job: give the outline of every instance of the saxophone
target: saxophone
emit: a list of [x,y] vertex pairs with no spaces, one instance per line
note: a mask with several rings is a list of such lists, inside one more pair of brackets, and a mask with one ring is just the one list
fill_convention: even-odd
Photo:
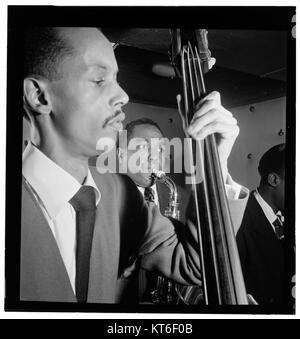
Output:
[[[175,283],[168,279],[162,276],[157,276],[156,287],[151,293],[151,299],[154,304],[177,304],[178,294],[177,289]],[[168,204],[164,212],[164,216],[173,218],[179,220],[180,216],[179,204],[178,199],[178,193],[177,188],[175,182],[162,171],[154,170],[152,174],[154,179],[155,179],[167,186],[169,190],[169,199]]]
[[164,216],[173,218],[179,220],[180,216],[179,204],[178,199],[178,193],[177,188],[175,182],[162,171],[158,171],[154,170],[153,175],[159,182],[161,182],[167,186],[169,190],[169,198],[168,205],[164,212]]
[[[203,291],[200,287],[196,286],[188,286],[179,284],[172,281],[165,277],[157,275],[156,288],[151,292],[151,299],[154,304],[183,304],[187,305],[196,304],[201,304],[203,301]],[[175,182],[162,171],[153,170],[153,178],[166,185],[169,189],[169,198],[168,205],[164,212],[164,216],[173,218],[179,220],[180,216],[178,191]]]

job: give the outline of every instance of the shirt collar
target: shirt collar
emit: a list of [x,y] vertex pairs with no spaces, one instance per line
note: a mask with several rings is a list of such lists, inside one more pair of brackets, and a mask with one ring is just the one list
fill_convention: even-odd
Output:
[[101,194],[97,186],[89,169],[88,168],[87,176],[84,182],[84,185],[91,186],[95,189],[96,197],[96,206],[97,206],[101,198]]
[[[149,188],[152,188],[154,195],[154,203],[159,207],[160,205],[158,195],[157,189],[157,185],[155,184],[154,184]],[[143,187],[137,186],[138,189],[144,198],[144,196],[145,188]]]
[[[81,185],[74,177],[55,163],[30,142],[29,142],[23,153],[23,162],[22,171],[23,175],[35,191],[43,203],[50,217],[53,219],[58,215],[60,211],[64,206],[76,193],[80,189]],[[96,205],[98,204],[101,198],[101,194],[94,181],[89,169],[84,184],[91,186],[95,189],[96,197]]]
[[257,189],[254,191],[254,195],[256,199],[261,207],[265,215],[271,224],[277,219],[277,215],[276,215],[271,207],[262,197],[259,193]]

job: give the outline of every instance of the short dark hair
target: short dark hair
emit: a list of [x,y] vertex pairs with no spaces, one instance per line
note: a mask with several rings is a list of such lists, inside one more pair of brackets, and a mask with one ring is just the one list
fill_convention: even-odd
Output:
[[260,174],[262,181],[264,182],[266,181],[269,174],[273,172],[277,173],[279,175],[283,175],[285,166],[285,144],[283,143],[284,144],[279,144],[274,146],[264,153],[259,162],[258,170]]
[[151,119],[147,118],[139,118],[141,119],[134,120],[130,122],[125,126],[125,130],[127,131],[127,137],[129,141],[135,127],[141,125],[151,125],[157,128],[164,137],[164,134],[158,124]]
[[73,48],[67,42],[60,33],[58,28],[54,27],[29,27],[24,30],[24,77],[37,76],[41,76],[51,81],[59,78],[61,74],[58,70],[58,67],[61,61],[67,56],[73,54]]

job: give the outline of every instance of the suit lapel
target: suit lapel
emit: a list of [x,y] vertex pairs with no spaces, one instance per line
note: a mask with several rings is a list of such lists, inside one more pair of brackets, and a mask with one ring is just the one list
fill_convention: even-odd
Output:
[[249,211],[251,211],[251,216],[253,220],[256,220],[253,223],[255,230],[260,236],[266,237],[280,244],[280,242],[277,237],[273,229],[263,211],[261,207],[255,197],[253,192],[251,192],[251,194],[249,198]]
[[282,302],[280,300],[282,296],[282,279],[284,275],[284,255],[282,243],[277,237],[263,211],[252,192],[249,198],[245,216],[246,216],[245,223],[241,226],[243,227],[246,246],[244,269],[246,273],[247,288],[257,297],[258,302],[269,303],[274,297],[278,298],[278,302]]
[[75,302],[77,301],[75,296],[61,255],[55,239],[46,219],[30,188],[23,178],[22,207],[21,253],[21,284],[20,295],[21,299],[26,300],[57,301],[70,301]]
[[99,302],[110,303],[115,302],[115,295],[116,283],[118,276],[118,270],[120,255],[120,229],[119,231],[120,220],[119,211],[114,209],[113,206],[115,207],[114,200],[115,193],[114,188],[111,184],[111,179],[104,175],[97,175],[93,169],[91,170],[94,180],[101,194],[101,199],[97,207],[97,210],[90,263],[89,291],[88,298],[88,302]]

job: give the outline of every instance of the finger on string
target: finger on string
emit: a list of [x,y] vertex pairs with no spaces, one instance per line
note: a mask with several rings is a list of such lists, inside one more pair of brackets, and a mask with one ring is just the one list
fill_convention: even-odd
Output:
[[200,106],[204,101],[209,100],[213,100],[217,102],[221,105],[221,96],[219,92],[217,91],[213,91],[208,94],[197,103],[196,108],[199,104]]
[[206,113],[206,114],[194,119],[188,127],[187,130],[188,133],[196,133],[206,126],[215,122],[219,122],[224,124],[233,125],[237,125],[237,121],[234,117],[230,115],[226,115],[216,109],[211,109],[211,110]]
[[221,135],[237,135],[239,130],[237,126],[236,125],[220,123],[221,122],[215,122],[213,123],[208,125],[201,129],[200,131],[191,133],[189,134],[195,139],[203,140],[205,138],[209,135],[216,133],[217,133]]
[[213,109],[217,109],[220,113],[222,115],[226,116],[233,117],[232,113],[226,109],[222,106],[215,105],[215,104],[211,102],[211,100],[206,104],[208,105],[203,106],[197,111],[195,113],[192,120],[191,119],[191,124],[197,119],[202,116],[206,114],[211,110]]

